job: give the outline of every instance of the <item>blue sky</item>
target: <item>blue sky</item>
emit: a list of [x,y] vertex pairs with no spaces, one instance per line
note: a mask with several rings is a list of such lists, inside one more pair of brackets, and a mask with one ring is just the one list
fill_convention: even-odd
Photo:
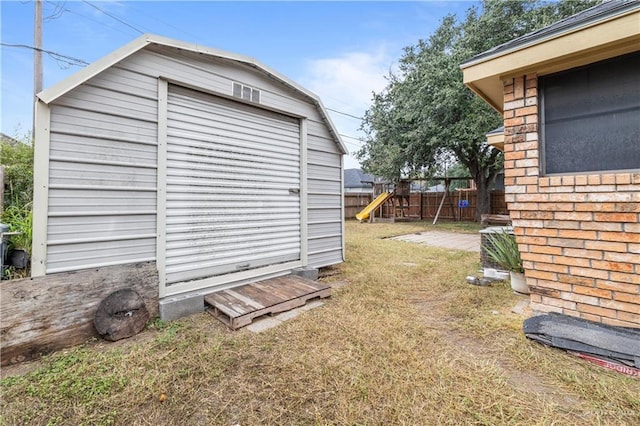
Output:
[[[385,77],[402,54],[402,48],[430,35],[445,15],[452,13],[461,17],[473,4],[469,1],[377,2],[351,1],[298,2],[144,1],[68,1],[44,0],[43,49],[90,63],[134,39],[144,31],[250,56],[271,67],[319,95],[326,107],[360,117],[369,106],[372,92],[382,90],[386,83]],[[33,53],[30,49],[1,46],[1,94],[0,131],[11,136],[24,134],[32,127]],[[4,1],[0,4],[1,34],[2,43],[33,45],[33,1]],[[44,89],[60,81],[82,68],[44,54]],[[329,112],[342,135],[359,137],[359,120],[333,112]],[[356,151],[359,144],[355,139],[342,137],[350,151]],[[351,156],[345,159],[345,168],[356,167],[357,162]]]

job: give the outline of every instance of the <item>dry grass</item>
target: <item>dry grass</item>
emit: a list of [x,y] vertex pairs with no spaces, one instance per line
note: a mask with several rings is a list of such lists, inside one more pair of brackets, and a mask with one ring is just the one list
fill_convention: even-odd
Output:
[[347,261],[333,279],[343,279],[349,284],[336,290],[323,306],[258,335],[246,331],[230,332],[206,313],[170,323],[157,322],[133,340],[109,344],[97,342],[45,358],[32,365],[32,372],[2,379],[2,424],[187,424],[191,425],[326,424],[569,424],[640,424],[640,382],[594,366],[561,352],[527,341],[520,332],[523,318],[509,311],[520,300],[503,284],[486,287],[468,286],[463,278],[479,269],[477,254],[433,248],[380,238],[432,228],[425,224],[361,224],[347,223]]

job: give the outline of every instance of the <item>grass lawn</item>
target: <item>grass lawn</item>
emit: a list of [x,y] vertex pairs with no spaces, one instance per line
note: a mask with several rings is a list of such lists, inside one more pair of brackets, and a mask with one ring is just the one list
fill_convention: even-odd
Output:
[[[488,287],[468,286],[464,277],[479,270],[478,254],[430,247],[381,238],[435,228],[426,223],[366,224],[347,222],[347,261],[331,279],[345,281],[323,305],[258,335],[245,330],[231,332],[207,313],[168,323],[155,321],[146,331],[131,339],[114,343],[91,342],[23,366],[7,368],[2,372],[1,425],[67,424],[143,424],[154,425],[375,424],[386,425],[485,424],[640,425],[640,381],[592,365],[562,352],[526,340],[521,331],[523,317],[510,311],[523,298],[513,294],[505,282]],[[436,228],[452,230],[459,226],[444,224]],[[469,225],[460,232],[474,231]]]

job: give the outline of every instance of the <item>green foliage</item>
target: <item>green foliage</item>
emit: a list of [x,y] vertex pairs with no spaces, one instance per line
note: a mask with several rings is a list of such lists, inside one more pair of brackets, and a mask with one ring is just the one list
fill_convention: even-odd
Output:
[[159,318],[157,318],[149,324],[147,328],[157,330],[163,332],[155,339],[158,344],[162,346],[166,346],[172,344],[176,339],[179,330],[183,327],[181,323],[174,321],[168,322],[164,321]]
[[2,217],[3,223],[9,224],[11,231],[20,232],[20,235],[14,235],[10,237],[10,248],[23,249],[27,251],[29,255],[31,254],[32,238],[32,214],[31,203],[21,206],[13,205],[6,207]]
[[5,185],[5,208],[12,206],[18,206],[20,209],[27,205],[31,205],[33,194],[33,146],[30,135],[27,135],[14,145],[4,141],[0,145],[0,165],[5,167],[4,175]]
[[32,238],[33,161],[33,147],[30,136],[25,136],[19,142],[14,144],[4,141],[0,145],[0,165],[4,166],[5,195],[4,202],[4,210],[0,221],[10,226],[10,231],[21,233],[10,237],[10,248],[25,249],[29,255],[31,254]]
[[8,389],[12,387],[24,385],[27,380],[30,384],[26,387],[26,396],[36,398],[45,399],[51,403],[59,402],[67,400],[74,400],[83,405],[90,405],[94,403],[96,398],[119,390],[126,386],[128,380],[115,374],[107,363],[101,363],[92,352],[86,349],[74,349],[70,353],[54,355],[49,358],[45,358],[42,367],[26,376],[10,377],[1,381],[2,387]]
[[484,248],[491,259],[507,271],[520,272],[520,273],[524,272],[517,242],[514,234],[506,232],[499,232],[492,234],[487,234],[487,244],[484,245]]
[[484,1],[481,10],[474,6],[468,10],[462,21],[451,15],[444,18],[440,25],[430,37],[404,49],[397,71],[389,76],[389,84],[382,92],[374,94],[372,105],[365,114],[362,129],[366,133],[365,143],[357,155],[366,171],[392,180],[402,176],[421,177],[436,170],[443,159],[453,157],[468,169],[478,188],[478,217],[489,210],[489,190],[503,164],[503,154],[486,144],[486,133],[502,124],[503,118],[481,99],[464,86],[459,64],[480,53],[572,14],[598,2],[585,0],[548,3],[537,0]]

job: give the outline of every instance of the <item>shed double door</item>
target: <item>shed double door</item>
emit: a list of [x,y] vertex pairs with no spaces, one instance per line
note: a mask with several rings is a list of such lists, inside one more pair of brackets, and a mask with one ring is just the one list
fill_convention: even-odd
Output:
[[167,116],[166,236],[165,279],[168,284],[238,273],[276,265],[286,268],[288,262],[301,260],[300,159],[300,125],[298,119],[227,99],[169,84]]

